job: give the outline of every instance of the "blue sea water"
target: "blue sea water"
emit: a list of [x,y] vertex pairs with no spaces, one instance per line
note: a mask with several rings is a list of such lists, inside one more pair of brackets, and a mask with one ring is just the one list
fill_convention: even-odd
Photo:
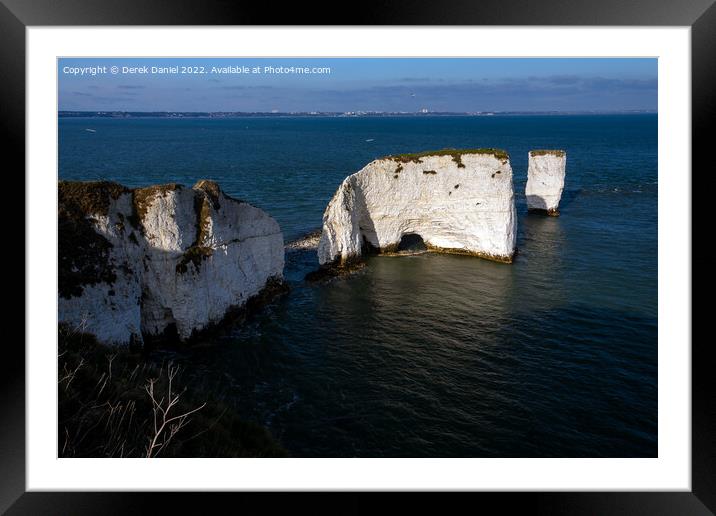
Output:
[[[292,291],[205,348],[175,352],[171,356],[241,411],[242,416],[266,425],[293,456],[656,457],[657,453],[657,115],[561,115],[557,116],[294,118],[174,119],[59,119],[59,179],[87,180],[110,179],[132,187],[172,181],[190,185],[200,178],[214,178],[227,193],[263,208],[279,221],[287,242],[320,227],[323,210],[342,179],[375,158],[388,154],[446,148],[496,147],[509,151],[514,176],[518,216],[518,257],[511,266],[469,257],[429,254],[406,257],[372,257],[361,273],[322,284],[305,284],[303,276],[318,265],[314,252],[287,253],[286,275]],[[527,213],[524,195],[528,150],[537,148],[562,148],[568,153],[566,186],[558,219]]]

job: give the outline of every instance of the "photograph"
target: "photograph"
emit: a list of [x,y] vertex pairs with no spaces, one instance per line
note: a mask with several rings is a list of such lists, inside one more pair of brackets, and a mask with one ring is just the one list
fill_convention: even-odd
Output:
[[348,17],[296,8],[209,0],[125,1],[0,0],[0,97],[8,173],[23,201],[24,300],[24,346],[8,345],[3,363],[0,514],[103,514],[292,511],[338,514],[379,513],[394,493],[405,512],[445,513],[446,495],[484,512],[548,515],[712,515],[716,511],[712,347],[697,331],[707,304],[695,302],[709,275],[699,274],[705,254],[694,250],[709,190],[700,181],[712,167],[716,6],[713,0],[649,0],[528,4],[507,0],[362,6]]
[[658,57],[94,57],[56,58],[57,204],[57,457],[62,458],[204,458],[231,457],[348,458],[658,458],[661,433],[658,416],[659,320],[659,61]]

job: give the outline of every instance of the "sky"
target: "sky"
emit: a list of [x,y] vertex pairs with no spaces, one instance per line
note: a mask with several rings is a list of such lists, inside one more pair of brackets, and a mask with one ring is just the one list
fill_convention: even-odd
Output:
[[657,59],[634,58],[266,58],[58,58],[59,111],[141,111],[228,112],[392,111],[416,112],[422,110],[460,112],[519,111],[624,111],[657,109]]

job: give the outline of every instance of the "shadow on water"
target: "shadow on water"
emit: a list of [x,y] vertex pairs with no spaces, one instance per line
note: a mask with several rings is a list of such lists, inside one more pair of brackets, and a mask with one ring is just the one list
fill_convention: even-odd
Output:
[[538,309],[523,303],[514,283],[519,268],[461,256],[426,254],[398,258],[372,257],[367,268],[357,275],[318,285],[295,284],[291,293],[240,328],[222,346],[185,356],[193,365],[232,384],[225,392],[243,413],[268,426],[295,456],[550,456],[656,456],[656,320],[620,311],[589,306],[566,299]]
[[565,188],[560,199],[559,206],[561,210],[568,209],[573,202],[581,195],[583,189],[579,188],[575,189]]

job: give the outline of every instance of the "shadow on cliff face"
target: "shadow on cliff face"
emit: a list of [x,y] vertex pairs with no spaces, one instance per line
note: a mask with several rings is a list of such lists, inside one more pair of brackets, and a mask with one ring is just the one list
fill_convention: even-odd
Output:
[[[558,207],[560,212],[563,210],[568,208],[576,199],[582,195],[583,189],[581,188],[577,188],[575,189],[565,189],[562,193]],[[523,190],[522,194],[516,195],[518,206],[522,205],[526,211],[528,198],[535,204],[539,204],[546,205],[546,202],[538,196],[529,196],[525,195]],[[537,212],[538,216],[539,212]]]
[[546,210],[548,204],[546,200],[542,196],[536,195],[525,195],[528,205],[532,207],[531,210],[533,209]]
[[95,231],[91,221],[87,216],[88,211],[98,215],[106,215],[109,208],[110,199],[115,200],[127,190],[122,186],[106,181],[94,183],[92,189],[83,183],[73,183],[60,181],[58,185],[58,290],[59,296],[68,299],[74,296],[82,296],[83,286],[104,283],[112,284],[117,278],[116,272],[108,261],[113,246],[107,238]]
[[367,206],[364,193],[361,188],[354,188],[358,212],[360,214],[359,227],[363,242],[361,252],[364,254],[374,254],[377,250],[378,243],[377,234],[375,229],[375,225]]

